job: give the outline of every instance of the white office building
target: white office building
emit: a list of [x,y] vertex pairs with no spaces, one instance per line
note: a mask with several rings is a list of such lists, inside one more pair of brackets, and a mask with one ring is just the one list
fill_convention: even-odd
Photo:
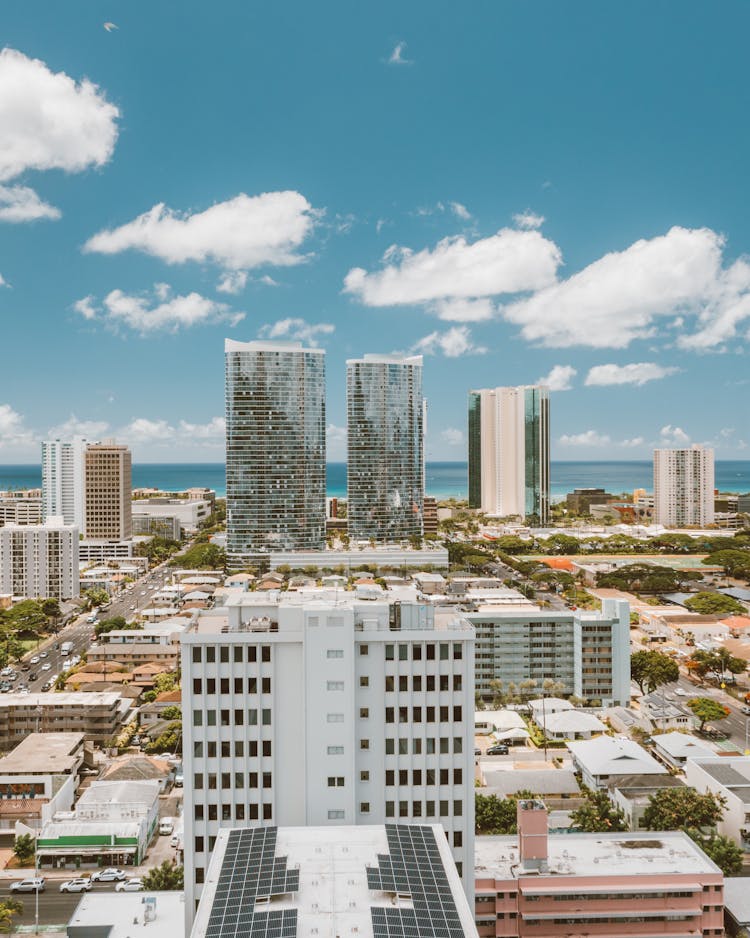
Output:
[[53,440],[41,442],[42,473],[42,521],[52,516],[62,516],[66,524],[78,526],[79,531],[84,531],[85,513],[85,457],[87,442],[82,438],[77,438],[71,441]]
[[61,517],[49,517],[44,525],[6,525],[0,528],[0,593],[29,598],[55,598],[61,601],[79,596],[79,531],[76,526],[65,524]]
[[223,608],[204,613],[182,637],[184,735],[186,904],[191,913],[199,896],[219,829],[258,824],[293,826],[371,824],[411,821],[442,824],[469,897],[473,891],[474,771],[473,760],[474,666],[474,630],[466,621],[418,603],[363,600],[341,591],[314,590],[307,593],[235,593]]
[[549,518],[550,491],[549,390],[542,386],[520,386],[478,390],[469,392],[468,429],[469,505],[491,515],[523,518],[529,523],[545,525]]
[[679,528],[690,526],[704,527],[714,523],[714,449],[695,444],[691,448],[679,449],[654,449],[654,522],[666,527]]

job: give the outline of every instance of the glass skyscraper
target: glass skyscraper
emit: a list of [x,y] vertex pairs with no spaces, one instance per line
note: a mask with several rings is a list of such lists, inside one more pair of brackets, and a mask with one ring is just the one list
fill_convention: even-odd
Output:
[[422,390],[422,356],[407,357],[367,355],[362,359],[347,361],[348,464],[348,527],[351,538],[370,539],[383,542],[423,535],[424,480],[424,406]]
[[469,392],[468,416],[469,505],[488,514],[504,517],[520,517],[532,524],[547,524],[549,517],[550,465],[549,428],[549,391],[544,386],[520,386],[478,390]]
[[253,563],[270,551],[325,548],[325,362],[323,349],[303,349],[299,343],[241,342],[225,340],[226,389],[226,473],[228,562],[233,569]]

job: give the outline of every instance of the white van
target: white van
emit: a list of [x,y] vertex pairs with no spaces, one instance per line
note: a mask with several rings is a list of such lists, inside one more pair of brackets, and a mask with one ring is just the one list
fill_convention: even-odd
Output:
[[174,817],[165,817],[160,820],[159,827],[159,835],[169,835],[173,833],[174,827]]

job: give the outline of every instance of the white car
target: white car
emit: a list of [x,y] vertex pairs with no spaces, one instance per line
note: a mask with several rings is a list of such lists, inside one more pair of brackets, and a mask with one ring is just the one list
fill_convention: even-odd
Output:
[[46,884],[44,878],[40,877],[41,878],[31,878],[13,882],[10,887],[11,893],[22,892],[44,892]]
[[92,881],[97,882],[120,882],[126,880],[126,873],[122,870],[118,868],[106,868],[102,870],[94,872],[91,876]]
[[140,878],[132,878],[124,882],[120,882],[116,885],[115,890],[121,892],[134,892],[143,891],[144,887],[143,882]]
[[46,662],[42,665],[41,670],[44,671],[50,671],[52,667],[50,663]]
[[39,658],[42,659],[44,659],[48,657],[48,653],[45,651],[41,651],[39,654]]
[[87,878],[76,878],[61,884],[58,890],[62,893],[77,893],[89,891],[92,887],[91,879]]
[[683,688],[679,687],[677,687],[674,691],[675,694],[682,697],[687,696],[688,696],[688,694]]
[[31,665],[35,665],[39,663],[40,659],[38,656],[35,656],[30,659],[30,663]]

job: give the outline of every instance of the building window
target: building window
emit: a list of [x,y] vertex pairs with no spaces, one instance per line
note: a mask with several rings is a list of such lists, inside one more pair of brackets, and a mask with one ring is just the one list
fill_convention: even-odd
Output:
[[386,676],[385,681],[385,691],[390,692],[394,690],[394,678],[391,676]]
[[385,647],[385,660],[390,661],[394,660],[394,652],[395,646],[391,644],[387,644]]
[[344,755],[344,746],[339,746],[333,745],[335,746],[327,746],[327,755]]
[[257,694],[257,678],[247,678],[247,692],[250,694]]
[[360,644],[359,647],[359,652],[360,656],[367,656],[369,653],[369,648],[367,644]]
[[365,719],[369,718],[369,708],[363,707],[364,708],[360,708],[359,715],[361,719]]
[[390,755],[395,754],[395,740],[392,738],[386,738],[385,743],[385,754]]
[[206,649],[206,659],[207,663],[215,663],[215,656],[216,650],[214,646],[208,646]]
[[439,804],[440,808],[440,817],[447,817],[449,813],[449,802],[446,800],[441,800]]
[[193,663],[201,663],[202,659],[202,649],[197,646],[193,646],[192,653],[192,659]]
[[385,778],[385,782],[386,786],[393,786],[395,783],[395,774],[394,770],[386,770]]
[[271,659],[271,649],[269,645],[262,645],[261,648],[261,662],[269,663]]
[[265,739],[262,743],[262,755],[265,757],[270,757],[272,753],[271,750],[272,742]]
[[462,691],[462,675],[453,675],[453,691]]
[[248,646],[248,653],[247,658],[248,662],[253,663],[257,661],[257,646]]
[[370,810],[370,802],[360,802],[360,813],[365,814],[369,814]]
[[271,677],[263,677],[262,680],[262,693],[267,694],[271,693]]
[[271,726],[271,709],[262,709],[262,724],[266,726]]
[[370,777],[370,775],[369,770],[362,770],[364,771],[360,771],[360,781],[365,782],[365,781],[369,781]]
[[263,772],[263,788],[272,788],[272,772]]
[[208,821],[214,821],[218,820],[218,810],[216,804],[212,804],[208,806]]
[[195,790],[199,790],[203,789],[203,773],[194,773],[194,784],[193,786]]
[[223,694],[229,694],[229,678],[220,678],[220,692]]
[[344,713],[327,713],[327,723],[344,723]]
[[408,691],[408,676],[399,676],[399,691],[404,692]]
[[393,707],[385,707],[385,723],[394,723],[394,715],[395,711]]
[[391,818],[395,816],[395,802],[391,801],[387,801],[385,807],[385,816]]
[[269,804],[263,804],[263,820],[272,820],[272,806]]
[[462,831],[455,831],[453,834],[453,843],[454,847],[462,847],[463,844],[462,839]]
[[455,737],[454,740],[454,750],[453,748],[454,753],[458,754],[462,753],[462,744],[463,742],[462,737]]
[[360,687],[369,687],[369,677],[367,676],[360,676],[359,683]]
[[327,691],[344,691],[344,681],[327,681]]
[[235,819],[240,821],[245,819],[245,808],[243,804],[237,804],[235,807]]
[[453,783],[457,785],[462,784],[462,769],[456,768],[453,772]]
[[412,677],[412,684],[414,692],[420,692],[422,689],[422,678],[419,674]]
[[235,663],[242,663],[242,646],[234,646],[233,653],[233,659]]
[[369,750],[369,739],[361,739],[360,742],[360,749],[363,750]]
[[202,693],[202,679],[196,677],[193,681],[193,693],[198,695]]
[[259,816],[259,810],[257,804],[250,804],[249,807],[249,820],[258,820]]
[[453,660],[462,660],[462,643],[453,643]]
[[203,741],[194,741],[194,758],[201,758],[203,755]]
[[193,710],[193,726],[198,727],[203,726],[202,711],[198,710]]
[[344,819],[346,813],[342,810],[336,809],[332,809],[327,812],[328,819],[332,820],[337,819]]
[[344,787],[344,777],[335,776],[327,777],[327,783],[328,787]]
[[326,655],[328,659],[338,659],[344,657],[343,649],[328,649]]
[[204,818],[204,806],[201,804],[196,804],[194,807],[194,820],[198,821],[202,821]]
[[234,678],[234,694],[242,694],[242,678],[236,677],[238,678]]

